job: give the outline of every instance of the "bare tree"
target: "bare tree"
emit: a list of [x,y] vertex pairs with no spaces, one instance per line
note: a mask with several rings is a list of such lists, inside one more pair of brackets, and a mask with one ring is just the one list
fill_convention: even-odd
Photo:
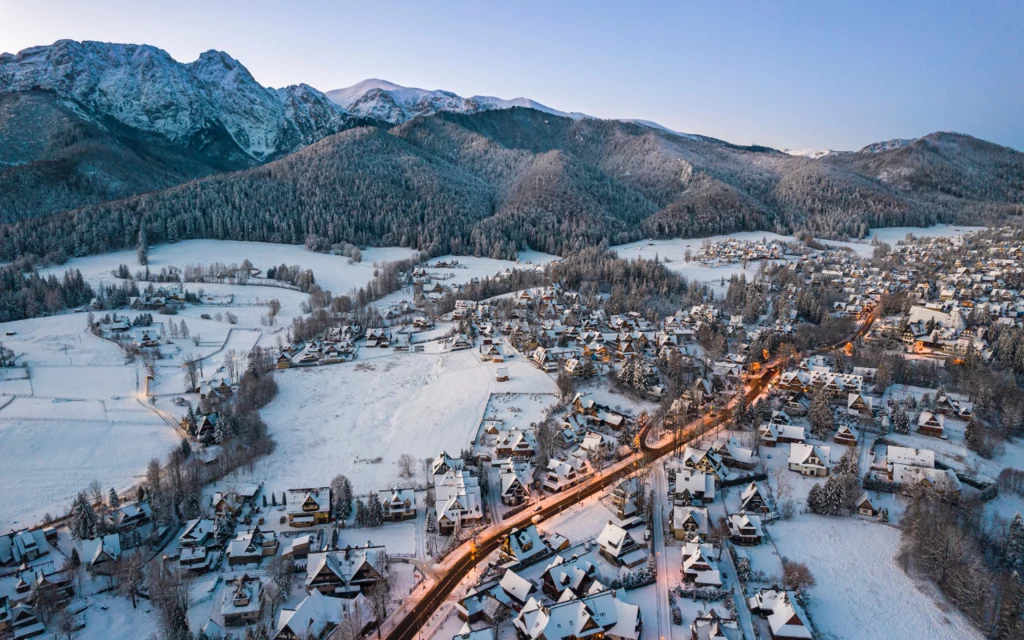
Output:
[[118,563],[116,571],[117,585],[118,592],[131,601],[133,609],[137,607],[137,598],[144,583],[144,562],[141,551],[137,549],[135,553],[123,555]]
[[53,627],[55,628],[57,637],[71,640],[77,625],[77,622],[73,615],[66,609],[61,609],[55,616],[53,620]]
[[799,590],[809,586],[813,586],[816,582],[814,578],[806,564],[790,560],[784,557],[781,560],[783,568],[783,579],[785,586],[789,589]]
[[415,474],[417,461],[415,457],[408,453],[404,453],[399,458],[397,462],[399,469],[399,476],[407,479],[412,478]]
[[198,388],[200,380],[198,361],[194,354],[185,354],[183,362],[183,366],[185,373],[186,392],[193,392]]
[[235,349],[226,351],[223,362],[230,382],[232,383],[236,382],[240,366],[241,356]]
[[362,636],[363,629],[367,626],[368,622],[365,618],[363,608],[358,601],[354,600],[340,599],[341,616],[340,617],[341,621],[328,638],[328,640],[359,640]]
[[98,479],[93,479],[88,488],[90,497],[94,503],[103,503],[104,494],[104,490]]
[[272,606],[271,617],[276,617],[277,608],[290,594],[292,580],[295,572],[294,562],[291,558],[278,555],[273,557],[268,563],[266,569],[270,582],[268,586],[273,590],[267,592]]
[[160,611],[163,630],[166,636],[175,638],[189,632],[188,620],[187,616],[189,601],[189,585],[185,578],[177,571],[157,565],[156,570],[150,572],[147,582],[152,601]]
[[268,311],[267,315],[272,318],[276,317],[280,311],[282,306],[280,301],[278,299],[274,298],[267,303],[268,307]]

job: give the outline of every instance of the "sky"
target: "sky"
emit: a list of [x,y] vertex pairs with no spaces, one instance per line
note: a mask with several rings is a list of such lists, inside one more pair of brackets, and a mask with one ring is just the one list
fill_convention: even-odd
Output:
[[648,119],[678,131],[708,135],[741,144],[762,144],[778,148],[856,149],[875,141],[956,130],[1024,151],[1024,4],[1021,0],[804,2],[579,2],[387,2],[307,1],[290,3],[215,1],[0,0],[0,51],[12,52],[64,38],[152,44],[187,63],[209,48],[221,50],[240,60],[260,83],[275,87],[304,82],[324,91],[348,86],[367,78],[381,78],[407,86],[449,90],[465,96],[528,97],[559,110],[580,111],[597,117]]

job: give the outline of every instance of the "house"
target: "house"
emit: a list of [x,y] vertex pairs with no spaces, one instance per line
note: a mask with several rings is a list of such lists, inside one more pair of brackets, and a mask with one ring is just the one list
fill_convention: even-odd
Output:
[[500,382],[509,381],[509,371],[508,367],[498,367],[496,370],[496,381]]
[[768,620],[771,637],[775,640],[811,640],[814,636],[810,623],[805,613],[796,601],[793,592],[785,591],[775,587],[761,589],[756,595],[750,598],[748,603],[752,613]]
[[646,559],[647,555],[637,544],[628,531],[609,521],[606,525],[597,539],[601,554],[610,561],[619,566],[633,567],[641,563]]
[[949,469],[938,469],[904,465],[898,463],[893,465],[891,474],[893,482],[907,486],[922,485],[941,493],[961,493],[962,485],[955,472]]
[[715,498],[715,476],[695,468],[687,468],[676,471],[672,491],[674,504],[679,505],[704,504],[713,502]]
[[447,536],[457,527],[478,522],[483,518],[482,499],[478,478],[458,469],[451,469],[435,482],[435,507],[439,533]]
[[847,399],[847,412],[852,415],[856,415],[871,418],[874,414],[874,398],[865,395],[859,392],[855,393],[849,393]]
[[279,613],[276,627],[271,640],[324,640],[338,625],[347,620],[355,621],[355,627],[360,633],[373,622],[372,609],[362,593],[351,600],[340,602],[336,599],[327,597],[317,591],[312,591],[294,610],[282,609]]
[[761,424],[759,429],[762,445],[769,447],[774,447],[780,443],[803,443],[805,439],[805,431],[804,427],[785,424],[781,424],[770,422]]
[[720,558],[721,548],[711,544],[694,541],[690,541],[683,546],[682,555],[682,578],[684,582],[694,584],[698,586],[705,586],[722,587],[721,573],[718,568],[718,562]]
[[813,638],[812,628],[806,614],[797,602],[795,596],[788,591],[776,600],[775,606],[768,618],[769,627],[773,640],[809,640]]
[[258,621],[262,613],[264,590],[261,579],[244,574],[237,579],[233,589],[226,589],[221,611],[226,626],[236,626],[252,624]]
[[112,576],[116,570],[117,563],[121,556],[120,534],[114,533],[102,537],[82,541],[82,557],[85,562],[87,570],[94,575],[101,575]]
[[571,597],[578,598],[587,594],[599,578],[597,567],[589,552],[582,555],[574,555],[568,558],[562,555],[557,555],[547,566],[541,576],[542,592],[553,600],[561,600],[568,589]]
[[928,411],[922,411],[918,417],[918,432],[924,435],[941,438],[944,438],[944,429],[945,415]]
[[894,469],[896,465],[900,465],[927,468],[935,468],[935,456],[934,451],[926,449],[919,449],[892,445],[888,445],[886,452],[886,467],[889,481],[894,481]]
[[502,458],[514,457],[519,458],[528,458],[533,456],[537,448],[536,438],[532,432],[516,428],[499,432],[494,449],[494,453],[495,457]]
[[44,531],[40,529],[33,530],[23,530],[0,535],[0,566],[18,565],[26,562],[30,562],[49,552],[49,548]]
[[[508,612],[520,608],[523,603],[517,603],[501,584],[505,579],[504,575],[501,581],[493,580],[470,588],[462,599],[456,602],[454,608],[460,620],[467,624],[492,623],[497,619],[504,616]],[[505,575],[514,575],[506,583],[513,589],[521,586],[519,577],[511,571],[506,571]],[[533,587],[532,583],[528,584]]]
[[461,458],[453,458],[443,450],[432,463],[431,469],[431,473],[435,478],[435,485],[438,477],[443,477],[449,470],[463,470],[465,466],[465,461]]
[[546,476],[541,486],[546,490],[553,493],[567,489],[583,481],[593,473],[588,460],[580,456],[570,455],[563,460],[555,456],[549,459]]
[[384,518],[393,522],[403,521],[416,518],[416,507],[415,490],[411,488],[400,489],[395,487],[390,491],[382,491],[378,492],[379,499],[383,508]]
[[613,640],[638,640],[643,625],[639,607],[619,599],[613,590],[602,590],[580,599],[570,598],[548,605],[532,597],[513,620],[513,625],[519,638],[526,640],[579,640],[586,638]]
[[213,533],[215,529],[215,522],[211,519],[194,519],[187,522],[184,530],[178,539],[179,545],[183,548],[205,547],[214,543]]
[[537,588],[531,581],[524,578],[511,569],[505,571],[497,586],[505,593],[508,600],[516,610],[520,609],[537,590]]
[[317,591],[325,595],[346,598],[353,598],[362,593],[365,589],[381,580],[382,570],[388,564],[385,546],[374,546],[368,543],[366,547],[349,547],[339,550],[310,553],[307,560],[305,587],[308,594]]
[[744,490],[741,495],[741,510],[750,513],[769,513],[772,507],[769,501],[764,495],[756,482],[751,482]]
[[859,434],[855,427],[850,425],[842,424],[838,426],[837,432],[832,439],[838,444],[849,446],[855,446],[859,439]]
[[676,539],[681,540],[688,540],[696,536],[703,540],[710,531],[711,522],[707,507],[699,506],[674,506],[671,515],[670,526]]
[[868,494],[865,492],[855,501],[855,510],[860,515],[871,516],[875,516],[878,514],[878,510],[872,502]]
[[500,498],[503,504],[513,506],[521,504],[530,497],[529,484],[529,465],[519,463],[509,460],[501,465],[499,470],[500,492]]
[[686,467],[699,470],[711,476],[717,481],[724,480],[729,474],[729,470],[725,465],[718,453],[712,450],[703,450],[687,446],[684,451],[683,458],[683,462]]
[[791,444],[788,462],[789,469],[806,476],[824,477],[828,475],[830,462],[830,448],[826,446],[799,444]]
[[616,486],[611,495],[612,504],[616,507],[617,515],[618,519],[624,519],[636,516],[638,511],[638,505],[641,500],[641,492],[644,490],[640,479],[634,477],[621,480]]
[[320,524],[327,524],[330,520],[332,498],[330,486],[329,487],[313,488],[292,489],[287,491],[287,514],[289,526],[294,527],[308,527]]
[[13,605],[9,605],[9,625],[13,638],[20,640],[41,635],[45,632],[45,627],[33,608],[26,602],[22,601]]
[[152,510],[148,501],[143,501],[137,503],[123,504],[109,513],[108,520],[109,524],[119,533],[125,533],[150,523],[152,514]]
[[502,563],[514,563],[519,566],[527,566],[548,555],[550,550],[541,537],[534,524],[530,524],[523,529],[513,528],[499,549],[499,558]]
[[748,515],[746,512],[742,511],[738,513],[729,515],[727,520],[730,531],[730,537],[733,543],[741,545],[759,545],[764,535],[762,524],[760,517],[755,515]]
[[259,563],[264,557],[271,557],[276,555],[279,546],[277,532],[270,530],[264,531],[258,525],[251,531],[240,534],[228,544],[227,553],[230,567],[243,564]]
[[757,461],[757,457],[753,450],[742,446],[736,438],[732,437],[725,442],[717,442],[712,446],[712,450],[719,455],[725,465],[733,467],[744,469],[753,469]]
[[707,614],[699,616],[691,623],[691,640],[744,640],[744,635],[735,618],[722,618],[712,607]]

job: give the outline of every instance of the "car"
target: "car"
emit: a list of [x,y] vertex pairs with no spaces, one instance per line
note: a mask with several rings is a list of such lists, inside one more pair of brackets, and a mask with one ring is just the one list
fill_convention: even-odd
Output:
[[542,506],[541,504],[537,504],[532,511],[537,512],[542,510]]
[[533,524],[537,524],[541,522],[543,520],[543,516],[539,514],[534,516],[530,519]]

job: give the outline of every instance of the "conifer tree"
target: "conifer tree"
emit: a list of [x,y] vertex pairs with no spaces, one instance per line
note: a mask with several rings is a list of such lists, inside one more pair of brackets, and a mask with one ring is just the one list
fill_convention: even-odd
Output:
[[1006,567],[1012,571],[1024,572],[1024,523],[1020,513],[1017,513],[1009,526],[1007,537],[1003,553],[1003,562]]
[[893,411],[892,418],[892,424],[893,428],[896,433],[904,434],[909,433],[909,418],[903,406],[898,404]]
[[97,520],[97,516],[93,507],[88,498],[84,492],[80,492],[75,499],[71,508],[70,530],[73,537],[80,540],[90,539],[95,535]]
[[823,440],[826,439],[833,426],[833,416],[829,401],[828,393],[824,387],[820,387],[813,392],[811,405],[809,409],[808,416],[811,426],[812,433],[818,438]]
[[355,503],[355,524],[358,526],[367,526],[367,509],[365,504],[361,499],[357,499]]

